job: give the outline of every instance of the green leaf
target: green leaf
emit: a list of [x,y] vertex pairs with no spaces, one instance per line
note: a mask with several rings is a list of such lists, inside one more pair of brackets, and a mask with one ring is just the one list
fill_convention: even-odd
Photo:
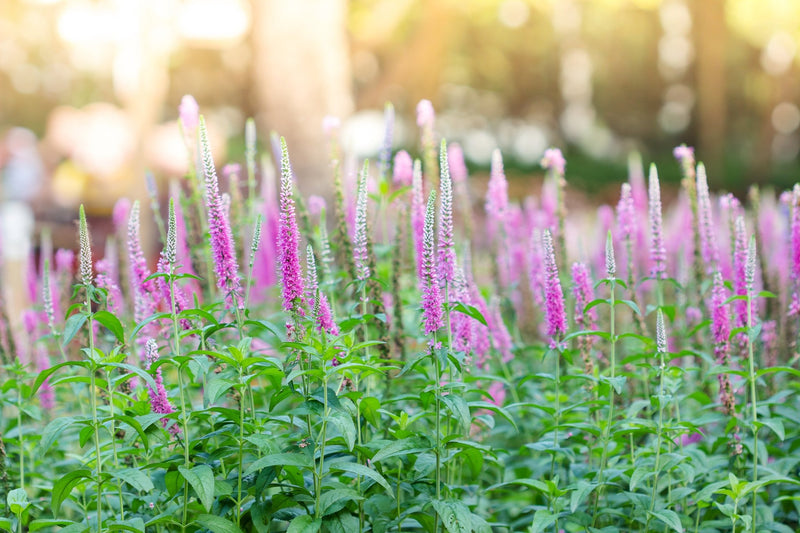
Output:
[[93,319],[97,321],[107,328],[116,338],[120,343],[124,343],[124,329],[119,319],[109,311],[103,310],[97,312],[93,314]]
[[31,521],[28,527],[30,532],[37,531],[41,529],[48,528],[59,527],[59,528],[73,524],[75,524],[73,521],[64,519],[39,519]]
[[578,507],[585,498],[597,487],[597,483],[591,483],[585,480],[579,480],[577,489],[573,490],[570,497],[570,512],[574,514]]
[[35,381],[28,398],[33,398],[34,396],[45,380],[58,370],[67,366],[78,366],[88,368],[90,363],[86,361],[66,361],[52,366],[40,372]]
[[469,408],[465,400],[459,395],[451,395],[449,394],[441,396],[441,399],[453,416],[453,417],[457,419],[462,428],[470,428],[471,417]]
[[149,476],[137,468],[129,468],[121,470],[108,472],[110,475],[127,483],[139,492],[148,492],[154,489],[154,486]]
[[656,473],[649,467],[640,466],[636,468],[631,476],[629,484],[629,488],[631,492],[634,492],[639,485],[644,481]]
[[335,411],[331,413],[329,420],[340,430],[349,450],[352,451],[354,447],[357,435],[355,426],[351,417],[343,412]]
[[637,304],[631,300],[621,299],[622,300],[617,300],[617,304],[621,303],[629,307],[635,314],[640,315],[641,315],[641,312]]
[[650,514],[655,517],[659,520],[678,533],[683,533],[684,530],[681,524],[679,516],[674,511],[667,509],[663,509],[665,510],[651,512]]
[[38,452],[42,458],[64,429],[65,429],[74,422],[80,419],[80,417],[61,417],[53,420],[44,428],[40,442],[39,443]]
[[147,372],[137,367],[124,363],[107,363],[103,366],[109,366],[122,369],[135,374],[146,382],[147,385],[154,390],[156,390],[157,386],[152,376]]
[[292,520],[285,533],[315,533],[319,531],[321,526],[321,519],[315,519],[309,515],[299,515]]
[[62,346],[66,347],[78,332],[88,319],[84,313],[76,313],[69,317],[66,322],[62,336]]
[[19,488],[9,491],[7,498],[7,503],[12,513],[18,516],[22,514],[30,505],[25,489]]
[[197,465],[190,469],[180,465],[178,469],[181,474],[192,487],[195,491],[200,501],[207,512],[210,512],[214,497],[214,475],[212,469],[207,465]]
[[87,469],[80,469],[69,472],[62,477],[54,484],[51,495],[51,504],[54,516],[58,513],[63,502],[69,495],[74,487],[79,484],[82,480],[91,478],[91,471]]
[[557,515],[546,509],[538,509],[534,515],[533,521],[530,529],[530,533],[540,533],[556,522]]
[[310,469],[313,469],[314,465],[313,460],[308,456],[302,454],[292,453],[278,453],[268,455],[254,462],[247,468],[244,474],[246,476],[270,466],[292,466]]
[[414,453],[426,452],[431,450],[431,444],[429,439],[419,436],[415,436],[399,440],[392,443],[378,451],[372,459],[372,462],[378,462],[382,460],[400,455],[406,455]]
[[461,302],[457,302],[451,305],[451,309],[458,312],[462,313],[476,320],[486,327],[487,321],[480,311],[475,307],[471,305],[466,305]]
[[774,418],[760,419],[758,422],[771,429],[778,437],[783,442],[785,438],[785,431],[783,423],[780,419]]
[[199,524],[214,533],[244,533],[234,523],[222,517],[208,514],[201,514],[194,520]]
[[463,503],[454,501],[433,500],[433,506],[440,518],[443,524],[449,533],[471,533],[472,529],[472,514],[467,507]]
[[380,485],[392,496],[393,496],[392,488],[388,482],[379,472],[361,464],[348,462],[340,462],[329,465],[330,470],[338,470],[351,473],[371,479]]
[[338,489],[327,490],[323,492],[320,498],[320,502],[321,516],[326,516],[340,510],[345,504],[341,502],[354,501],[359,501],[365,499],[359,493],[354,490],[347,488],[336,488]]
[[235,385],[235,381],[223,378],[218,378],[210,381],[206,390],[206,396],[209,405],[214,403],[228,390]]
[[139,517],[137,517],[127,520],[119,520],[108,523],[108,531],[129,531],[133,533],[140,533],[145,530],[145,525],[143,520]]

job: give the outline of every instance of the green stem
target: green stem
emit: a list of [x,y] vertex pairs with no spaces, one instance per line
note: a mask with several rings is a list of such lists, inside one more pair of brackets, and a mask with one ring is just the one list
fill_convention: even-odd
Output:
[[651,519],[652,513],[655,509],[655,504],[660,471],[660,455],[663,439],[663,404],[665,395],[664,392],[664,377],[666,368],[665,363],[664,352],[659,349],[660,367],[659,394],[658,403],[658,424],[657,441],[654,476],[650,506],[650,511],[645,526],[645,531],[648,531],[648,527]]
[[98,533],[102,530],[102,514],[101,507],[102,485],[102,461],[100,448],[99,427],[97,411],[96,373],[94,340],[93,329],[93,317],[89,290],[89,286],[86,286],[86,306],[88,317],[89,352],[92,365],[90,370],[91,408],[96,458],[97,522],[97,529]]
[[[184,387],[182,375],[182,363],[179,363],[177,369],[181,408],[181,418],[183,430],[184,468],[190,468],[188,423]],[[171,263],[169,276],[171,309],[171,316],[173,324],[174,350],[174,357],[179,357],[180,353],[180,334],[179,323],[175,298],[175,278],[174,265]],[[188,511],[188,481],[184,478],[184,490],[182,512],[182,531],[186,530]]]
[[242,493],[242,477],[243,457],[244,435],[244,406],[246,389],[243,385],[243,374],[241,364],[238,365],[239,381],[239,431],[237,481],[236,521],[237,527],[241,525]]
[[[116,442],[115,414],[114,410],[113,387],[111,378],[111,374],[107,369],[106,374],[107,385],[109,396],[110,418],[110,428],[114,465],[115,469],[119,468],[118,456]],[[124,521],[124,503],[122,487],[118,485],[118,490],[120,510],[120,519]]]
[[[746,300],[747,308],[747,333],[750,391],[752,410],[752,428],[754,441],[753,446],[753,484],[755,485],[758,480],[758,439],[757,400],[756,381],[754,361],[753,339],[751,337],[752,325],[752,285],[747,287],[747,296]],[[752,509],[751,532],[756,533],[757,489],[754,488],[752,498]]]
[[22,403],[22,387],[17,387],[18,399],[17,409],[18,413],[17,418],[17,428],[19,436],[19,444],[20,452],[19,456],[20,482],[20,488],[24,489],[25,487],[24,451],[24,440],[22,424],[22,411],[21,407]]
[[612,278],[610,286],[610,337],[611,341],[609,354],[610,362],[611,383],[609,383],[609,405],[607,421],[603,431],[603,444],[600,467],[598,474],[598,493],[595,499],[593,515],[593,527],[596,522],[599,502],[604,492],[604,481],[603,477],[608,457],[608,449],[610,434],[610,428],[612,424],[614,416],[615,390],[613,385],[616,375],[616,354],[615,315],[615,291],[616,279]]

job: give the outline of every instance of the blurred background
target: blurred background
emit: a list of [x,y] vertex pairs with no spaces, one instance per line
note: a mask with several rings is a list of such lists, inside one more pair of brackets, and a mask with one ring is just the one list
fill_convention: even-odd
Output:
[[[698,159],[706,162],[712,187],[742,194],[751,182],[786,187],[796,180],[800,147],[799,76],[800,2],[793,0],[6,0],[0,1],[0,166],[3,200],[34,205],[34,217],[19,224],[68,224],[61,245],[73,243],[75,208],[82,201],[94,217],[107,216],[118,196],[145,197],[144,172],[152,171],[160,187],[187,171],[189,162],[176,119],[181,96],[192,93],[208,121],[217,162],[242,161],[244,120],[252,115],[257,120],[262,148],[271,129],[287,137],[300,187],[307,194],[330,186],[322,119],[328,115],[341,116],[343,143],[352,155],[374,158],[383,140],[383,105],[391,100],[398,114],[394,148],[419,153],[414,110],[419,99],[431,99],[437,111],[436,132],[462,144],[473,176],[485,175],[493,148],[501,147],[510,176],[536,176],[542,152],[551,144],[565,149],[569,184],[599,202],[614,200],[630,151],[641,151],[644,162],[657,161],[664,182],[678,181],[678,168],[671,156],[672,147],[683,142],[697,147]],[[19,213],[5,209],[1,221],[21,221]]]

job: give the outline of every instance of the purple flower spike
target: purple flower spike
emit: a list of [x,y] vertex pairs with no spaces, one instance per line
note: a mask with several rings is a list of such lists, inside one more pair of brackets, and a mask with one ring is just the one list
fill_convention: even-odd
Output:
[[423,286],[423,261],[424,239],[425,212],[424,193],[422,179],[421,161],[417,160],[414,162],[413,173],[411,221],[416,253],[417,263],[417,271],[421,291]]
[[453,199],[452,182],[450,176],[446,141],[442,139],[440,155],[440,191],[441,195],[439,229],[439,259],[438,263],[440,280],[447,284],[452,284],[454,279],[455,259],[455,253],[453,239]]
[[545,276],[545,300],[547,327],[547,335],[551,337],[553,341],[553,348],[557,345],[560,339],[567,331],[567,324],[564,299],[559,277],[558,267],[556,263],[554,247],[552,235],[549,230],[545,230],[542,237],[544,250]]
[[796,290],[800,281],[800,184],[795,184],[792,191],[791,200],[791,278],[795,285]]
[[695,160],[694,157],[694,148],[690,147],[685,144],[681,144],[680,146],[675,147],[673,151],[673,155],[678,162],[683,166],[694,167]]
[[435,261],[435,239],[434,235],[436,191],[432,190],[427,203],[423,233],[423,255],[422,268],[423,276],[422,283],[423,287],[422,304],[423,309],[424,331],[426,335],[430,335],[442,327],[443,319],[442,298],[437,277]]
[[385,130],[383,146],[379,155],[379,173],[382,180],[384,179],[388,171],[390,161],[392,152],[392,141],[395,117],[394,108],[391,103],[386,103],[384,116],[385,124]]
[[243,300],[234,241],[228,217],[219,190],[218,180],[212,156],[204,119],[201,117],[199,126],[205,184],[206,205],[208,214],[209,238],[213,254],[217,287],[225,294],[226,306],[230,309],[237,305],[240,309],[243,305]]
[[464,158],[463,150],[460,145],[456,143],[451,143],[448,149],[448,163],[450,170],[452,181],[457,184],[465,182],[468,177],[468,173]]
[[417,106],[417,124],[420,128],[433,129],[435,118],[435,112],[432,103],[426,99],[422,99]]
[[[170,414],[174,412],[174,409],[170,403],[163,382],[161,367],[157,367],[155,378],[156,389],[148,388],[149,397],[153,413],[162,414]],[[148,339],[146,343],[145,352],[145,365],[148,370],[152,364],[158,360],[158,347],[156,341],[152,339]],[[180,431],[176,425],[169,430],[174,435]],[[166,417],[161,419],[162,425],[165,428],[169,421]]]
[[712,291],[711,302],[712,334],[716,344],[722,343],[727,344],[731,330],[728,307],[725,303],[727,296],[727,291],[723,283],[721,273],[717,272],[714,275],[714,282]]
[[561,176],[565,175],[565,168],[566,162],[560,149],[556,148],[551,148],[546,150],[540,163],[543,168],[552,170],[557,174]]
[[[733,285],[735,296],[746,296],[747,292],[746,275],[747,249],[748,245],[746,228],[744,218],[740,216],[736,218],[735,225],[734,262],[733,271]],[[747,300],[741,299],[734,302],[735,322],[736,327],[744,327],[747,323]]]
[[393,181],[396,186],[402,187],[412,185],[413,175],[413,161],[409,154],[405,150],[401,150],[395,155],[393,167]]
[[617,206],[618,240],[623,242],[632,238],[635,228],[635,209],[631,185],[628,183],[623,183],[621,187],[621,194],[619,202]]
[[659,179],[655,165],[651,165],[649,177],[649,217],[651,236],[651,245],[650,249],[651,267],[650,275],[655,278],[660,279],[666,279],[666,252],[664,241],[662,223],[662,210]]
[[295,206],[293,194],[293,175],[288,150],[285,140],[282,136],[280,140],[281,154],[281,165],[280,222],[277,240],[282,287],[283,307],[287,311],[303,315],[302,302],[304,290],[300,264],[299,249],[299,234],[295,214]]
[[697,164],[696,177],[697,195],[701,237],[702,255],[706,268],[706,273],[710,275],[716,270],[719,261],[719,257],[714,228],[713,223],[712,210],[706,173],[703,163]]
[[[331,309],[325,293],[319,289],[318,278],[316,263],[311,245],[307,246],[306,258],[307,262],[306,271],[306,281],[307,299],[309,303],[309,308],[318,310],[316,316],[314,317],[317,323],[317,331],[326,331],[329,335],[339,336],[339,328],[333,318]],[[317,297],[320,299],[317,303]]]
[[508,187],[506,177],[504,171],[502,155],[499,149],[495,149],[492,154],[491,165],[491,172],[488,186],[485,209],[487,213],[496,224],[503,220],[508,208]]
[[184,95],[179,106],[179,118],[186,134],[191,138],[194,138],[194,133],[198,126],[199,122],[199,107],[197,102],[193,96],[189,95]]
[[368,252],[367,221],[367,180],[369,169],[368,161],[365,161],[360,174],[358,187],[356,211],[355,236],[353,251],[356,268],[357,279],[364,282],[370,275]]
[[577,262],[572,265],[573,291],[575,302],[574,312],[575,322],[580,328],[585,324],[591,328],[596,320],[596,309],[594,308],[584,312],[585,307],[594,299],[594,294],[587,264]]
[[129,214],[127,243],[128,251],[129,279],[134,302],[134,317],[137,322],[141,321],[154,313],[155,309],[155,301],[154,297],[155,287],[152,279],[148,280],[150,273],[141,245],[139,235],[140,206],[137,200],[133,205]]
[[117,232],[121,232],[125,229],[131,207],[131,203],[129,199],[125,198],[120,198],[115,204],[112,211],[112,219],[114,227]]

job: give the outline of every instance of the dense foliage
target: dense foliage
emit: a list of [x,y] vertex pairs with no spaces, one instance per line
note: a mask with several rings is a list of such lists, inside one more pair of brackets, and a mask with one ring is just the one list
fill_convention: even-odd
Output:
[[509,202],[500,153],[496,151],[484,208],[474,210],[460,148],[442,141],[438,159],[433,109],[420,103],[421,161],[391,150],[391,108],[387,108],[387,144],[376,166],[365,163],[356,177],[338,149],[336,121],[327,121],[336,198],[329,212],[320,197],[301,198],[295,191],[287,144],[274,136],[272,146],[281,180],[266,155],[259,167],[253,125],[249,122],[246,166],[225,166],[222,195],[202,120],[187,98],[181,116],[189,153],[198,170],[172,189],[164,221],[156,194],[151,205],[165,246],[152,272],[139,244],[140,205],[120,201],[114,215],[118,238],[107,242],[104,257],[94,263],[90,231],[81,208],[78,256],[43,245],[41,265],[30,268],[29,290],[36,305],[24,314],[24,332],[15,332],[3,316],[0,465],[0,530],[265,532],[504,531],[795,531],[799,526],[798,473],[800,436],[795,345],[800,307],[800,186],[776,198],[753,190],[747,210],[734,196],[710,196],[704,169],[687,146],[675,149],[684,177],[682,194],[663,214],[657,172],[651,167],[648,185],[635,165],[615,210],[603,205],[595,215],[566,212],[565,162],[558,150],[548,150],[542,163],[549,173],[541,197]]

